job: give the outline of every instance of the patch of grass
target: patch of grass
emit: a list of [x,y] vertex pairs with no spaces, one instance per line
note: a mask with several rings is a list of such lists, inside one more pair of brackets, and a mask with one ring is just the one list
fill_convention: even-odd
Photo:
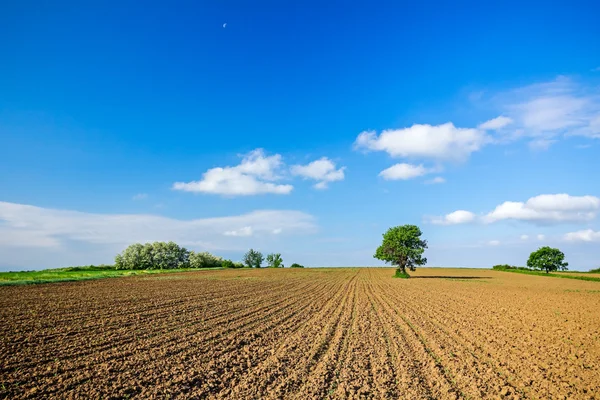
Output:
[[401,270],[396,270],[396,272],[394,276],[394,278],[407,279],[411,278],[410,277],[410,275],[408,273],[400,271]]
[[9,285],[22,285],[86,280],[139,275],[169,273],[180,272],[206,270],[217,270],[223,268],[184,269],[160,270],[117,270],[112,266],[85,266],[81,267],[71,267],[33,271],[0,272],[0,286]]
[[515,273],[531,275],[550,277],[556,278],[571,279],[600,282],[600,278],[598,277],[585,276],[577,275],[548,273],[542,271],[538,271],[515,269],[499,269],[497,268],[493,270],[499,271]]

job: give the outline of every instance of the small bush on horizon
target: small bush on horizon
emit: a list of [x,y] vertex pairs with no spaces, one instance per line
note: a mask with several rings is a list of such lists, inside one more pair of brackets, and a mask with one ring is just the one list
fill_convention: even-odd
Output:
[[502,264],[500,265],[496,265],[491,268],[494,270],[517,270],[532,271],[532,269],[525,267],[513,266],[506,264]]
[[223,268],[244,268],[244,264],[243,264],[239,262],[233,262],[232,260],[226,259],[224,260],[222,260],[221,265]]
[[293,263],[290,267],[291,268],[305,268],[304,266],[297,263]]
[[191,251],[189,255],[190,267],[193,268],[214,268],[222,266],[223,259],[220,257],[211,254],[207,252],[197,252]]

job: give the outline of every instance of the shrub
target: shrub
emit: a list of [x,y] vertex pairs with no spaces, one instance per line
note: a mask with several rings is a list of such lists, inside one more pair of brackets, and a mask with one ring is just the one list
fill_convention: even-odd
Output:
[[526,267],[524,267],[512,266],[507,264],[503,264],[501,265],[497,265],[493,266],[493,269],[496,270],[516,270],[531,271],[531,269]]
[[137,243],[129,246],[121,253],[115,257],[115,269],[139,270],[144,269],[169,269],[194,268],[205,268],[220,267],[222,259],[207,252],[199,252],[189,251],[173,242],[155,242],[143,244]]
[[221,267],[224,260],[220,257],[211,254],[207,252],[197,252],[191,251],[189,256],[190,264],[190,268],[212,268]]
[[410,278],[410,275],[406,272],[399,269],[397,269],[395,274],[393,278],[408,279]]
[[226,259],[227,260],[222,260],[221,265],[224,268],[235,268],[235,265],[233,261]]
[[296,263],[294,263],[289,267],[292,268],[305,268],[304,266]]

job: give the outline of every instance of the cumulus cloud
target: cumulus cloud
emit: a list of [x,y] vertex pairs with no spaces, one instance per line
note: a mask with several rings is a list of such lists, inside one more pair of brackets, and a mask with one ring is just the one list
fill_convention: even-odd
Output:
[[522,235],[520,236],[521,240],[528,240],[529,238],[529,236],[527,235]]
[[291,175],[303,177],[305,179],[310,179],[319,181],[313,186],[318,189],[326,189],[329,182],[339,181],[343,180],[345,176],[344,173],[345,167],[336,168],[336,164],[326,157],[322,157],[321,159],[313,161],[306,165],[295,165],[291,167]]
[[398,163],[380,172],[379,176],[380,176],[386,180],[407,180],[422,176],[431,172],[432,170],[426,168],[422,165],[414,165],[406,163]]
[[566,194],[544,194],[530,198],[524,202],[507,201],[499,205],[495,209],[481,217],[477,218],[472,212],[461,210],[456,211],[443,217],[433,217],[430,222],[440,224],[456,224],[473,222],[476,218],[484,223],[492,223],[505,220],[510,220],[530,222],[540,224],[572,223],[589,221],[595,218],[600,208],[600,198],[591,195],[581,196],[573,196]]
[[491,246],[496,246],[500,245],[501,242],[498,240],[491,240],[487,243]]
[[525,202],[517,202],[509,201],[502,203],[484,217],[484,222],[490,223],[503,220],[515,220],[545,223],[574,222],[588,221],[595,218],[597,213],[600,208],[600,198],[593,196],[571,196],[567,194],[546,194],[530,198]]
[[210,169],[204,173],[201,180],[189,182],[175,182],[172,189],[176,190],[233,196],[243,196],[263,194],[288,194],[293,190],[293,186],[288,184],[278,184],[274,182],[281,179],[280,174],[283,164],[281,155],[266,156],[263,149],[257,149],[244,156],[242,161],[239,165],[231,167],[219,167]]
[[458,210],[441,217],[434,217],[430,219],[430,222],[437,225],[452,225],[468,223],[476,221],[476,215],[471,212],[463,210]]
[[383,130],[379,135],[374,131],[365,131],[359,134],[354,145],[356,149],[364,149],[374,151],[384,151],[393,157],[421,158],[426,159],[463,161],[468,158],[470,154],[481,149],[490,140],[485,132],[479,129],[467,128],[457,128],[451,122],[440,125],[416,124],[407,128]]
[[600,231],[595,231],[591,229],[583,230],[574,232],[570,232],[564,235],[564,239],[568,241],[578,242],[600,242]]
[[541,241],[545,240],[545,235],[543,234],[538,234],[537,237],[538,240]]
[[503,128],[508,125],[512,123],[514,121],[510,118],[505,116],[498,116],[479,125],[478,128],[482,130],[495,130]]
[[94,245],[117,245],[121,247],[137,242],[160,241],[172,240],[182,245],[193,246],[201,246],[207,249],[222,249],[235,248],[235,243],[225,237],[240,237],[249,236],[268,237],[283,231],[293,234],[304,234],[313,232],[316,228],[314,218],[310,215],[299,211],[277,210],[261,210],[234,216],[181,220],[154,215],[138,214],[100,214],[51,209],[12,203],[0,202],[0,252],[3,247],[29,247],[67,249],[72,241]]

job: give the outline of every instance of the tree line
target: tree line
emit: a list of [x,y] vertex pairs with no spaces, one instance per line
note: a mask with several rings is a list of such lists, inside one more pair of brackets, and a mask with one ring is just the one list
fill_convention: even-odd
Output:
[[[427,261],[423,254],[428,245],[427,241],[421,238],[422,233],[419,227],[412,225],[403,225],[390,228],[384,233],[382,243],[376,250],[374,257],[396,267],[396,277],[405,278],[409,277],[406,271],[407,268],[414,272],[417,266],[425,265]],[[527,268],[523,267],[515,267],[508,265],[497,265],[492,268],[498,270],[514,269],[537,270],[544,271],[547,273],[557,271],[564,271],[568,270],[568,263],[564,261],[566,255],[558,249],[545,246],[531,253],[527,262]]]
[[[261,252],[251,249],[243,256],[242,262],[237,262],[214,255],[208,252],[199,252],[191,251],[171,241],[169,242],[155,242],[142,244],[138,243],[129,246],[115,257],[115,269],[141,270],[164,269],[189,269],[212,268],[261,268],[265,259],[268,268],[284,268],[283,260],[280,253],[267,254],[266,259]],[[301,265],[293,263],[290,268],[305,268]]]

